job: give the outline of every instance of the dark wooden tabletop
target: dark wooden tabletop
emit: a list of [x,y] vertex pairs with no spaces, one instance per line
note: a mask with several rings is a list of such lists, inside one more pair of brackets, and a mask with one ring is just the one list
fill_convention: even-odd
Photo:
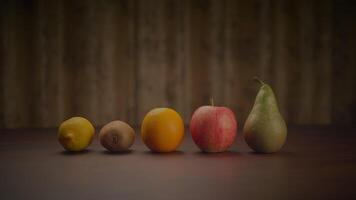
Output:
[[188,133],[177,152],[166,154],[153,154],[142,143],[138,136],[131,152],[120,154],[111,154],[104,150],[95,139],[87,151],[77,154],[66,153],[56,141],[56,129],[6,130],[1,130],[0,137],[0,199],[121,199],[125,200],[136,199],[174,200],[191,199],[337,199],[345,199],[356,198],[356,129],[347,129],[327,127],[290,127],[287,143],[280,153],[263,155],[252,153],[243,141],[240,132],[237,141],[228,152],[215,154],[206,154],[199,152]]

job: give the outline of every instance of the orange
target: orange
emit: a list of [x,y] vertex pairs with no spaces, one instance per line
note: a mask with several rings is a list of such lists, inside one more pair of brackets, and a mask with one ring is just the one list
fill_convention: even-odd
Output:
[[174,110],[169,108],[155,108],[146,114],[142,123],[141,132],[141,137],[146,146],[150,149],[155,152],[170,152],[175,151],[180,144],[183,138],[184,134],[184,124],[182,119],[178,113]]

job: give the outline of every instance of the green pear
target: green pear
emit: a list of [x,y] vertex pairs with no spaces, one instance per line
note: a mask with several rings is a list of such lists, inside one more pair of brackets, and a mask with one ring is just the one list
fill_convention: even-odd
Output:
[[287,127],[285,122],[279,111],[276,99],[273,91],[271,87],[256,77],[254,79],[260,83],[261,85],[260,89],[256,97],[254,105],[244,125],[243,132],[245,140],[250,148],[259,153],[271,153],[276,152],[281,149],[284,144],[286,140],[287,134]]

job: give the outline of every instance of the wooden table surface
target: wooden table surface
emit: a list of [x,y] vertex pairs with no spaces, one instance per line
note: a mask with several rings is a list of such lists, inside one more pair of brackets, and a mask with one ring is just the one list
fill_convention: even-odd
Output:
[[327,199],[345,199],[356,198],[356,129],[325,127],[290,127],[288,141],[280,153],[263,155],[252,153],[242,139],[240,130],[237,141],[228,152],[215,154],[204,154],[199,151],[188,134],[177,152],[166,154],[153,154],[142,143],[138,136],[131,152],[120,154],[111,154],[104,150],[95,139],[87,151],[79,154],[66,153],[56,141],[56,129],[7,130],[0,130],[0,199],[121,199],[125,200],[136,199],[174,200],[189,199]]

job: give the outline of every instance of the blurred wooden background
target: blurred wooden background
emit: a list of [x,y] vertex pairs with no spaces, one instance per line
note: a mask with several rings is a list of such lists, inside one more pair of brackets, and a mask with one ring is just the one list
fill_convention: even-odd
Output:
[[0,26],[0,127],[12,128],[21,127],[54,127],[63,120],[75,115],[85,116],[97,125],[101,125],[111,120],[120,119],[138,125],[147,111],[154,107],[173,107],[188,122],[193,111],[200,105],[207,104],[212,95],[216,104],[231,107],[236,114],[241,127],[253,104],[258,87],[251,79],[257,75],[272,85],[278,98],[280,109],[289,124],[356,124],[356,1],[318,0],[283,1],[261,0],[154,0],[56,1],[38,0],[34,1],[2,0],[0,4],[1,9]]

